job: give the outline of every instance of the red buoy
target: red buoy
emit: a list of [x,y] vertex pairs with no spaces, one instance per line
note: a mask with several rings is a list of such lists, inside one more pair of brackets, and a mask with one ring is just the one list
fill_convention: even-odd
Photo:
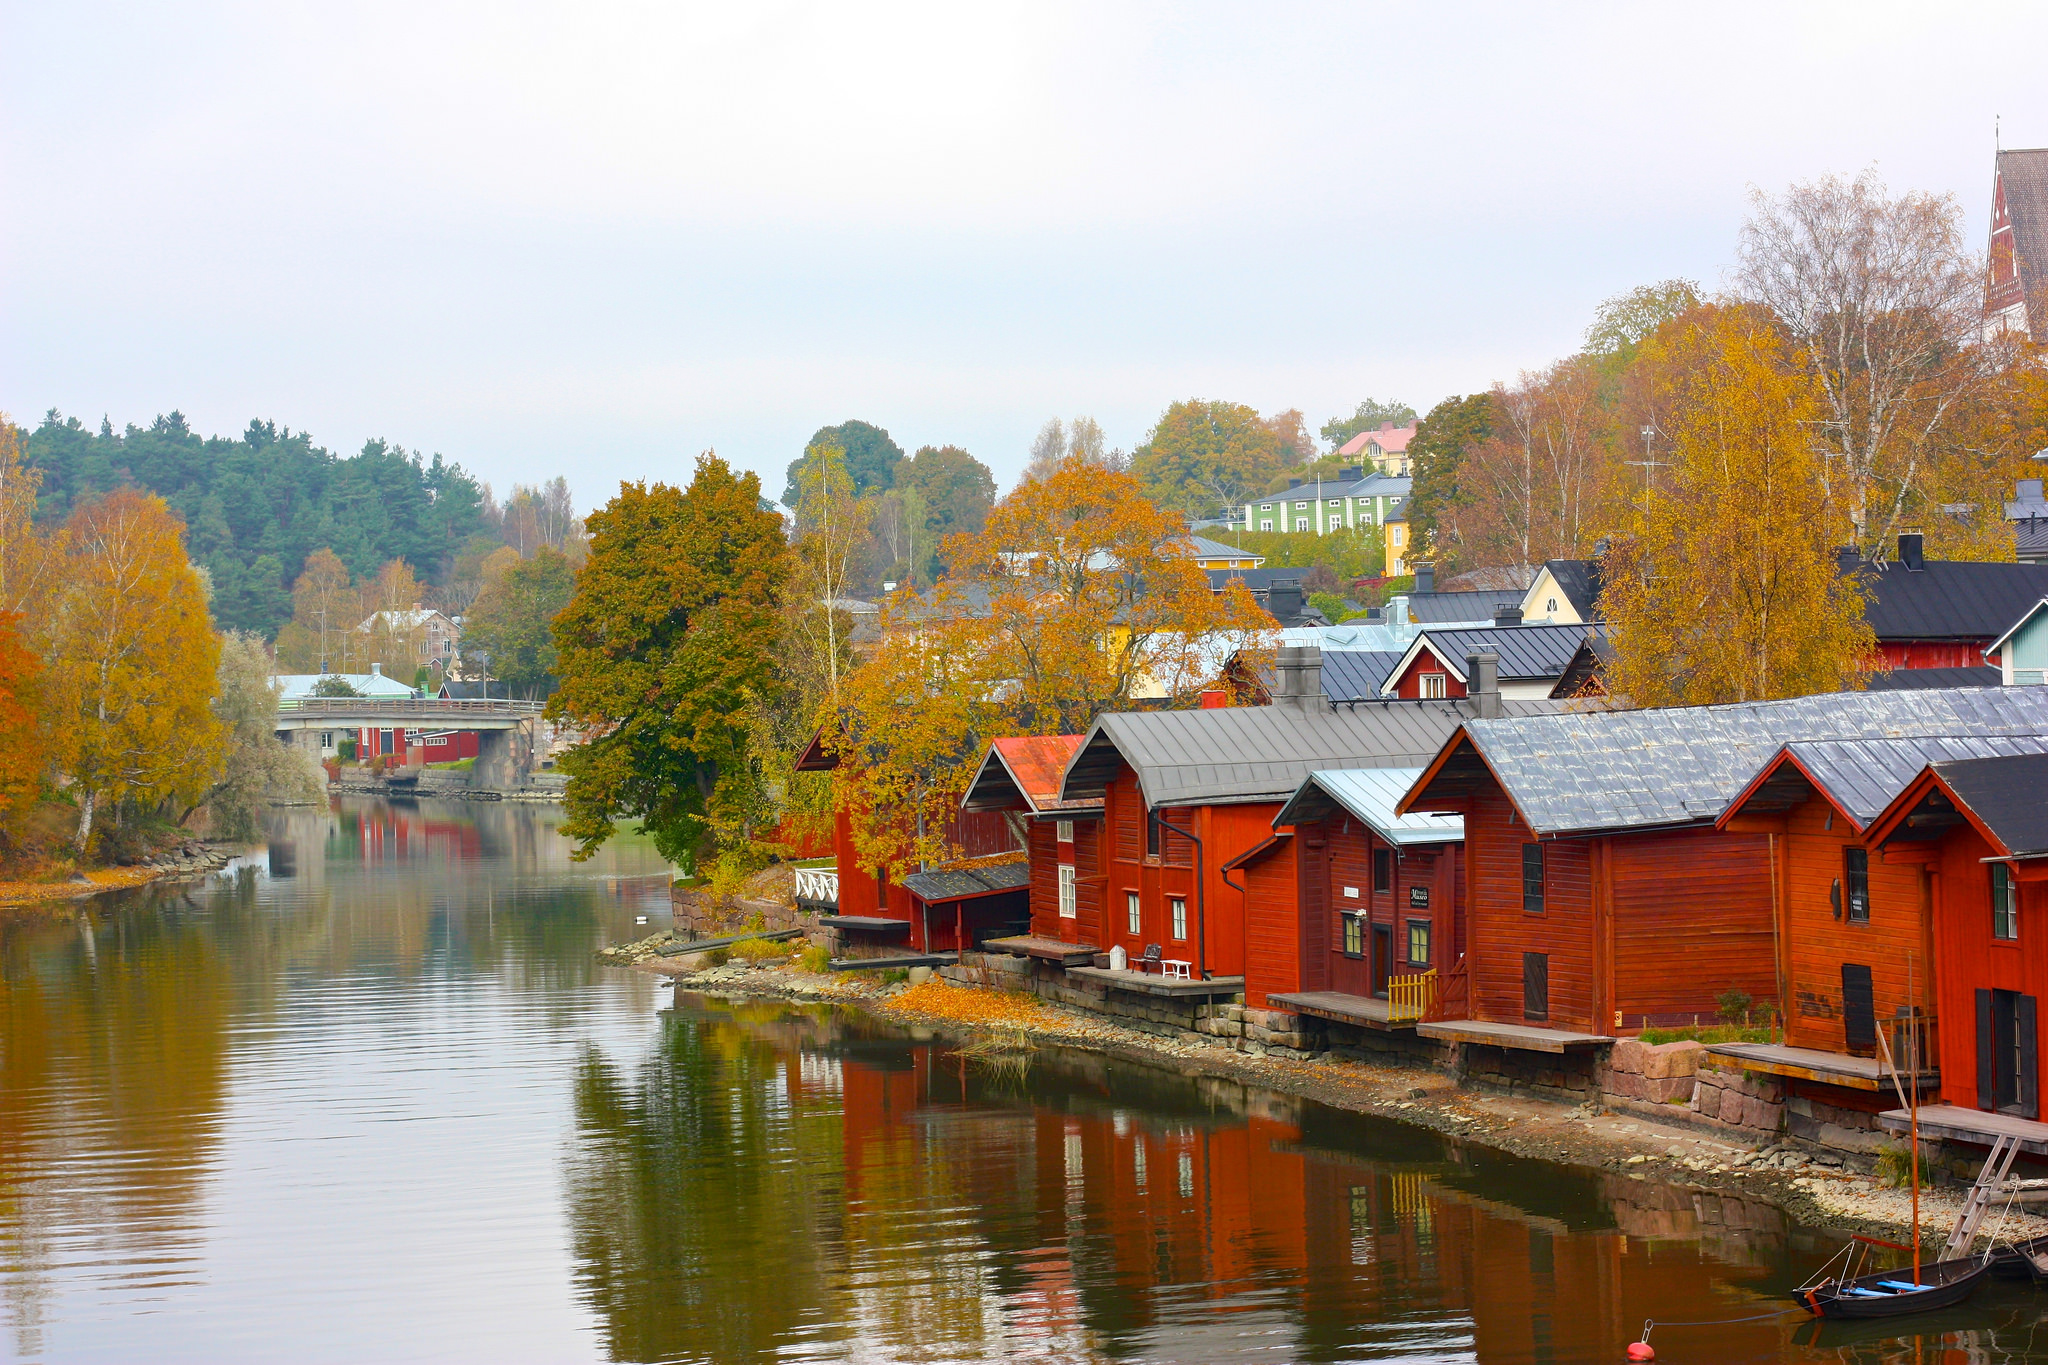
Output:
[[1630,1361],[1645,1362],[1652,1361],[1656,1358],[1654,1348],[1646,1341],[1639,1341],[1628,1345],[1626,1352],[1627,1357]]

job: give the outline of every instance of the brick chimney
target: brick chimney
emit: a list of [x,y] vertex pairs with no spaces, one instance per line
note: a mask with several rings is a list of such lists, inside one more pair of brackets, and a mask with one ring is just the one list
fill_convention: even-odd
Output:
[[1269,582],[1266,597],[1266,607],[1269,613],[1284,626],[1299,617],[1303,609],[1304,597],[1300,579],[1276,579]]
[[1494,620],[1495,626],[1520,626],[1523,621],[1523,615],[1518,603],[1505,603],[1496,605]]
[[1898,542],[1898,556],[1901,563],[1909,572],[1924,572],[1923,534],[1918,531],[1907,531],[1899,533]]
[[1419,562],[1413,564],[1415,583],[1414,591],[1418,594],[1435,592],[1433,579],[1434,571],[1433,563]]

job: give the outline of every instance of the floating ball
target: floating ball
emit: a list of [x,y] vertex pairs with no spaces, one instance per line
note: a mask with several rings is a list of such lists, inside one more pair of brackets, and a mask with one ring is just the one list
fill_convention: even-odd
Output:
[[1655,1360],[1655,1351],[1647,1341],[1640,1341],[1629,1344],[1625,1354],[1630,1361],[1646,1362]]

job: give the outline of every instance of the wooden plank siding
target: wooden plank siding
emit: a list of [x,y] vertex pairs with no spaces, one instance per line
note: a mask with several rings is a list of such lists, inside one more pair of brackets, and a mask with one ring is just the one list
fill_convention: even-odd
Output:
[[1028,850],[1030,878],[1031,932],[1037,937],[1075,941],[1071,927],[1075,921],[1062,919],[1058,910],[1058,869],[1061,859],[1054,826],[1051,822],[1033,820],[1028,827]]
[[1272,853],[1240,870],[1237,878],[1246,889],[1245,968],[1245,1002],[1255,1008],[1268,1008],[1268,994],[1301,988],[1305,944],[1302,920],[1296,909],[1303,876],[1297,860],[1297,839],[1286,840]]
[[1071,846],[1077,881],[1077,913],[1075,919],[1068,922],[1074,929],[1073,941],[1094,944],[1106,950],[1103,915],[1104,897],[1100,857],[1101,841],[1101,821],[1093,817],[1074,821],[1075,840]]
[[[1992,935],[1990,867],[1981,860],[1996,853],[1973,826],[1957,826],[1939,839],[1928,866],[1933,875],[1933,949],[1935,981],[1935,1046],[1940,1068],[1941,1097],[1944,1102],[1973,1109],[1979,1107],[1976,991],[2005,990],[2039,998],[2048,996],[2048,884],[2039,865],[2018,864],[2018,939],[2001,941]],[[1895,845],[1893,857],[1929,857],[1924,853]],[[2041,1027],[2037,1015],[2035,1055],[2039,1056]]]
[[1741,989],[1759,1003],[1775,1002],[1778,994],[1772,909],[1770,842],[1764,834],[1695,829],[1608,837],[1604,869],[1613,948],[1613,1009],[1622,1019],[1603,1031],[1690,1023],[1695,1016],[1703,1023],[1718,1023],[1719,994]]
[[[1161,830],[1160,855],[1145,854],[1148,815],[1136,775],[1124,764],[1106,789],[1100,844],[1114,850],[1100,881],[1102,937],[1093,940],[1105,950],[1119,943],[1134,957],[1148,944],[1158,943],[1164,956],[1188,960],[1218,976],[1243,974],[1246,960],[1245,896],[1222,879],[1221,865],[1268,838],[1279,802],[1195,806],[1162,811],[1168,821],[1192,832],[1202,841],[1201,870],[1202,895],[1197,897],[1193,846],[1186,838]],[[1188,937],[1173,938],[1169,901],[1176,896],[1187,901]],[[1135,891],[1140,897],[1141,932],[1127,930],[1126,894]]]
[[1522,847],[1535,839],[1498,788],[1490,785],[1475,796],[1465,817],[1472,1014],[1481,1021],[1524,1023],[1524,953],[1548,954],[1549,1012],[1547,1027],[1603,1033],[1602,1000],[1596,1000],[1591,839],[1545,839],[1545,909],[1539,916],[1523,910]]

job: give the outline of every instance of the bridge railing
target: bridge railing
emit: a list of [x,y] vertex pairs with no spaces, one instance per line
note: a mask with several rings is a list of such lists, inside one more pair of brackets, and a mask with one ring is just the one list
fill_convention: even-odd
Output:
[[512,699],[357,698],[315,698],[281,700],[278,711],[298,716],[332,717],[337,719],[421,716],[442,716],[468,714],[492,716],[524,716],[541,714],[543,702]]

